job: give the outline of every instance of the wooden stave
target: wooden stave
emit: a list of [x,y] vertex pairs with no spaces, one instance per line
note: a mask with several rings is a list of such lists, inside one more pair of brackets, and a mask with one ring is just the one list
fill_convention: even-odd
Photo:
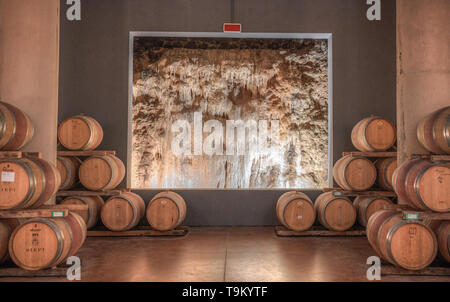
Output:
[[[125,192],[118,196],[114,196],[109,198],[105,203],[101,210],[100,215],[102,222],[109,230],[114,231],[124,231],[129,230],[137,226],[140,221],[143,217],[145,213],[145,204],[142,198],[138,195],[134,193],[130,192]],[[110,202],[111,202],[115,199],[120,199],[128,203],[131,207],[133,211],[133,218],[129,221],[128,225],[122,228],[118,228],[109,223],[106,217],[106,213]]]
[[86,224],[85,223],[81,216],[73,212],[69,212],[68,216],[63,218],[70,228],[72,232],[73,241],[72,242],[72,246],[69,252],[67,257],[74,256],[82,246],[86,240],[87,232]]
[[12,126],[8,127],[3,123],[0,128],[2,135],[6,135],[7,139],[4,143],[0,145],[0,150],[7,151],[16,151],[22,148],[30,142],[34,135],[34,129],[30,119],[25,113],[18,108],[10,104],[4,102],[0,102],[0,111],[2,116],[6,119],[11,119],[11,125]]
[[387,210],[382,210],[378,211],[372,215],[369,219],[367,223],[366,230],[366,235],[368,239],[369,243],[379,257],[384,258],[379,248],[378,241],[378,236],[379,230],[382,225],[388,218],[400,214],[396,209],[389,209]]
[[392,179],[392,175],[389,176],[387,173],[388,168],[393,164],[396,168],[397,166],[397,159],[394,157],[390,158],[382,158],[375,161],[374,164],[377,170],[377,182],[380,187],[384,189],[389,191],[393,191]]
[[392,178],[392,182],[394,191],[397,195],[399,200],[406,202],[408,205],[414,209],[420,210],[421,207],[410,200],[407,194],[406,190],[406,186],[405,186],[408,173],[411,168],[414,164],[421,159],[415,159],[413,160],[406,161],[397,167],[393,174]]
[[[386,201],[386,204],[393,204],[393,203],[389,198],[385,197],[380,197],[374,196],[376,197],[366,196],[360,196],[356,197],[353,203],[357,212],[357,219],[360,224],[361,225],[365,227],[366,227],[368,222],[373,213],[368,218],[367,211],[371,204],[377,200],[382,200]],[[377,212],[376,210],[374,213]]]
[[[374,185],[376,180],[377,172],[376,168],[371,161],[364,157],[358,156],[354,156],[346,155],[339,159],[335,164],[333,168],[333,177],[337,184],[342,188],[346,190],[355,191],[364,191],[368,189]],[[374,175],[371,181],[365,186],[361,188],[355,188],[354,185],[349,184],[346,178],[345,173],[346,175],[346,170],[350,163],[355,160],[363,160],[369,163],[371,168],[373,173],[374,171]]]
[[[360,151],[365,152],[370,152],[385,151],[394,146],[396,141],[396,134],[395,136],[396,130],[394,124],[390,121],[384,118],[377,116],[372,116],[363,119],[356,124],[353,128],[351,134],[351,140],[354,147]],[[369,124],[378,119],[379,119],[390,124],[394,131],[394,137],[391,143],[387,147],[381,148],[376,148],[370,144],[367,140],[366,134],[367,128]]]
[[[103,130],[100,124],[93,118],[88,116],[80,115],[70,117],[64,120],[58,127],[58,140],[66,149],[73,150],[82,150],[86,151],[93,150],[99,146],[103,138]],[[66,123],[70,123],[69,122],[74,119],[82,120],[81,121],[86,124],[89,129],[90,134],[88,140],[80,147],[74,147],[69,145],[62,136],[62,130]]]
[[39,198],[36,202],[32,204],[29,208],[37,208],[41,206],[51,198],[55,195],[59,188],[60,187],[61,179],[59,172],[55,166],[49,162],[45,160],[39,158],[35,158],[29,157],[29,159],[39,165],[43,172],[45,180],[45,184],[44,189]]
[[449,263],[450,263],[450,221],[441,221],[441,222],[439,226],[436,231],[437,238],[440,258]]
[[[437,244],[437,240],[435,235],[433,231],[427,226],[419,222],[415,221],[411,221],[403,220],[403,218],[400,213],[400,215],[395,215],[388,218],[384,221],[380,227],[377,240],[379,249],[383,259],[397,266],[410,270],[420,270],[426,267],[432,263],[436,258],[438,249]],[[396,231],[400,229],[403,225],[415,225],[421,228],[426,229],[432,238],[433,242],[433,251],[430,258],[420,265],[412,266],[407,266],[404,264],[398,262],[393,255],[391,239],[392,240],[394,236]]]
[[[315,201],[314,205],[317,215],[318,220],[322,226],[332,231],[345,231],[353,227],[356,221],[357,217],[356,211],[351,200],[345,197],[337,197],[333,196],[333,192],[326,192],[319,195]],[[353,223],[347,227],[338,229],[330,225],[328,221],[325,220],[326,214],[326,209],[332,202],[338,200],[342,200],[352,206],[354,216]]]
[[[185,201],[182,196],[172,191],[164,191],[166,192],[161,192],[155,195],[149,203],[147,207],[146,213],[146,217],[149,224],[154,229],[162,231],[166,231],[174,229],[181,225],[185,218],[186,214],[186,209],[187,209]],[[152,204],[156,202],[157,200],[163,198],[168,199],[176,205],[178,210],[178,217],[177,222],[168,227],[163,227],[159,226],[152,222],[151,215],[152,208]]]
[[[285,227],[294,231],[304,231],[312,227],[316,219],[316,211],[313,203],[309,197],[305,194],[301,192],[295,191],[291,191],[285,193],[280,196],[277,202],[276,206],[276,210],[277,216],[279,220]],[[301,200],[306,202],[306,204],[310,204],[313,215],[312,222],[306,226],[301,228],[297,228],[290,225],[286,222],[285,215],[285,209],[289,203],[296,201],[294,200]]]
[[[57,162],[64,167],[66,173],[63,173],[59,167],[58,169],[60,172],[62,180],[61,183],[60,190],[67,190],[72,188],[79,183],[78,174],[78,170],[81,164],[81,160],[77,157],[71,156],[57,156]],[[65,174],[65,177],[62,176]]]
[[[96,226],[100,217],[101,203],[103,203],[103,199],[98,196],[72,196],[63,200],[60,204],[86,204],[88,207],[88,217],[82,219],[86,222],[87,229],[91,229],[92,227]],[[76,202],[79,201],[80,203]]]
[[420,121],[417,127],[417,138],[420,144],[426,149],[431,152],[435,154],[442,154],[440,155],[450,154],[450,126],[447,125],[450,123],[450,106],[448,106],[435,111],[428,115]]
[[[63,218],[33,218],[26,221],[16,228],[12,234],[9,243],[9,253],[11,258],[16,265],[26,270],[34,271],[49,268],[55,266],[59,264],[67,258],[69,253],[72,248],[72,232],[69,225],[65,222]],[[39,266],[31,266],[27,264],[20,262],[18,258],[15,256],[14,247],[14,241],[18,232],[25,226],[30,223],[41,223],[48,226],[54,233],[57,239],[57,249],[53,257],[50,261],[43,265]]]
[[0,264],[4,263],[9,257],[8,245],[10,237],[15,228],[20,224],[17,220],[18,219],[3,219],[5,220],[0,220]]

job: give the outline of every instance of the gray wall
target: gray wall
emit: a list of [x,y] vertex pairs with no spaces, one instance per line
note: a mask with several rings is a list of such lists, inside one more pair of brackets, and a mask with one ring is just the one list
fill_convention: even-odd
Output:
[[[334,162],[338,159],[343,151],[354,150],[350,138],[351,129],[359,120],[371,114],[379,115],[395,120],[396,72],[395,0],[382,0],[382,20],[370,22],[366,18],[367,5],[365,0],[191,0],[82,0],[82,21],[68,22],[65,17],[66,1],[62,0],[59,104],[59,120],[81,113],[93,116],[103,125],[105,137],[100,149],[114,149],[125,163],[127,156],[128,57],[129,31],[174,31],[197,32],[221,32],[223,23],[232,21],[242,23],[244,32],[317,33],[333,33],[333,94]],[[188,212],[185,225],[275,225],[277,221],[274,210],[277,199],[285,190],[184,190],[178,192],[187,200]],[[137,191],[147,202],[157,191]],[[314,199],[320,192],[311,191],[307,195]]]

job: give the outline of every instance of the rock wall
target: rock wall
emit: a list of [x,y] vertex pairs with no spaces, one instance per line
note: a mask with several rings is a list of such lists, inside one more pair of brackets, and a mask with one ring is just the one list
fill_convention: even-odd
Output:
[[[327,187],[328,181],[328,57],[326,40],[230,39],[212,39],[136,38],[134,48],[132,185],[136,188],[316,188]],[[239,137],[239,131],[234,132],[234,145],[245,144],[245,153],[232,148],[226,123],[231,120],[247,122],[249,126],[245,131],[246,138]],[[185,149],[183,154],[174,154],[174,144]],[[177,121],[184,121],[185,128],[172,128]],[[179,145],[180,131],[189,134]],[[262,140],[271,149],[265,152],[260,148]],[[208,146],[213,149],[214,153],[208,152]]]

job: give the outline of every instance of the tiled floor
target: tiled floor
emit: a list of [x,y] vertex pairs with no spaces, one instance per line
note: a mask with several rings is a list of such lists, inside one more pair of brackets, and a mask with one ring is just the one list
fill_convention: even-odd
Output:
[[[277,238],[272,227],[222,227],[220,228],[191,228],[187,237],[169,238],[151,238],[147,237],[121,238],[88,238],[84,246],[78,254],[82,261],[82,281],[366,281],[366,258],[374,254],[365,237],[337,238],[314,237],[304,238]],[[383,276],[381,281],[450,281],[450,277],[419,277]],[[65,281],[65,278],[4,278],[0,281]]]

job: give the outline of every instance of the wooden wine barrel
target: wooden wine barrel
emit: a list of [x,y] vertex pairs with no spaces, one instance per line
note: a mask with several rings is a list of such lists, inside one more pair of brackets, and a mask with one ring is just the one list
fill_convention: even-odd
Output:
[[12,151],[19,150],[27,144],[32,138],[34,134],[34,129],[32,124],[29,118],[26,114],[16,107],[8,103],[0,102],[0,150],[8,151]]
[[85,242],[87,235],[87,228],[85,223],[82,217],[76,213],[72,212],[69,212],[68,216],[63,218],[70,228],[72,232],[72,246],[69,252],[68,257],[75,255]]
[[384,158],[376,160],[374,164],[377,170],[377,182],[380,187],[386,190],[388,190],[393,191],[392,180],[392,176],[394,172],[397,167],[397,159],[393,157],[394,158]]
[[114,155],[107,155],[103,156],[93,156],[83,161],[79,169],[79,178],[82,185],[86,188],[93,191],[104,190],[110,190],[116,188],[122,181],[125,175],[125,167],[122,161]]
[[83,218],[88,230],[98,224],[97,223],[100,216],[100,213],[104,203],[103,199],[99,196],[74,196],[64,199],[60,204],[86,204],[88,207],[88,211],[79,216]]
[[8,245],[10,237],[15,228],[19,226],[20,222],[16,219],[3,219],[1,220],[0,221],[0,265],[4,262],[9,258]]
[[450,263],[450,221],[442,221],[436,231],[437,238],[439,251],[440,256],[446,261]]
[[428,210],[439,212],[446,212],[450,211],[450,164],[438,162],[434,163],[428,160],[422,159],[413,159],[415,160],[407,161],[398,167],[393,174],[393,185],[398,197],[406,202],[415,209]]
[[28,208],[38,201],[45,189],[46,189],[45,176],[43,169],[34,161],[28,158],[24,158],[20,159],[0,159],[0,210],[24,208]]
[[384,259],[393,264],[409,270],[420,270],[426,267],[433,262],[436,257],[438,249],[436,236],[431,229],[422,223],[405,220],[401,216],[392,216],[386,219],[380,227],[377,241],[380,252]]
[[396,129],[393,123],[386,119],[379,117],[375,116],[371,116],[362,120],[356,124],[352,130],[351,137],[352,142],[356,149],[364,152],[384,151],[389,149],[395,144],[396,140]]
[[303,231],[311,228],[315,221],[316,216],[316,212],[313,203],[307,195],[301,192],[291,191],[293,192],[287,192],[281,195],[277,202],[276,209],[277,216],[280,222],[287,228],[296,231]]
[[370,217],[376,212],[380,210],[384,209],[385,206],[393,204],[391,200],[385,197],[357,196],[353,203],[357,213],[358,222],[363,226],[367,226],[367,223]]
[[78,157],[70,156],[72,157],[63,157],[57,156],[57,167],[60,173],[61,177],[61,183],[60,190],[67,190],[72,188],[79,183],[78,170],[82,162]]
[[438,154],[450,154],[450,106],[448,106],[434,112],[426,117],[418,124],[417,131],[417,136],[419,141],[424,148],[433,153]]
[[366,229],[366,233],[369,243],[374,250],[379,256],[383,258],[383,256],[380,251],[378,243],[378,236],[379,230],[382,224],[389,218],[398,215],[402,215],[395,209],[389,209],[385,210],[380,210],[371,215],[367,223]]
[[58,130],[58,139],[61,144],[66,148],[70,150],[93,150],[99,146],[103,138],[103,130],[100,124],[96,120],[91,117],[80,115],[72,117],[65,120],[59,125]]
[[186,204],[183,198],[179,194],[169,191],[157,193],[150,202],[147,208],[146,215],[147,220],[151,227],[157,230],[164,231],[171,230],[181,225],[185,218],[186,214]]
[[37,208],[41,206],[51,198],[55,195],[59,188],[61,183],[61,178],[58,169],[54,165],[47,161],[39,158],[33,157],[28,158],[39,165],[42,170],[44,174],[44,181],[45,183],[44,188],[38,200],[29,206],[31,208]]
[[27,270],[38,270],[56,266],[65,260],[73,250],[73,232],[67,221],[63,218],[34,218],[26,221],[18,227],[13,233],[9,242],[9,250],[10,256],[14,263],[20,267]]
[[414,166],[419,159],[415,159],[417,160],[406,161],[397,167],[394,172],[392,178],[392,182],[394,190],[397,195],[399,200],[406,202],[411,207],[415,209],[422,209],[411,201],[410,201],[407,195],[405,184],[408,173],[411,167]]
[[135,227],[143,217],[145,213],[145,204],[142,198],[137,194],[130,192],[125,192],[120,195],[111,197],[107,200],[101,210],[101,219],[104,225],[111,231],[122,231],[129,230]]
[[356,211],[352,203],[348,198],[344,197],[334,197],[332,192],[327,192],[318,196],[316,200],[314,205],[316,210],[319,221],[323,226],[330,230],[335,231],[344,231],[349,229],[355,224],[356,218]]
[[373,186],[376,180],[377,171],[374,165],[371,161],[366,158],[358,156],[354,157],[347,155],[338,160],[333,168],[333,175],[336,182],[340,187],[346,190],[359,191],[366,190]]

